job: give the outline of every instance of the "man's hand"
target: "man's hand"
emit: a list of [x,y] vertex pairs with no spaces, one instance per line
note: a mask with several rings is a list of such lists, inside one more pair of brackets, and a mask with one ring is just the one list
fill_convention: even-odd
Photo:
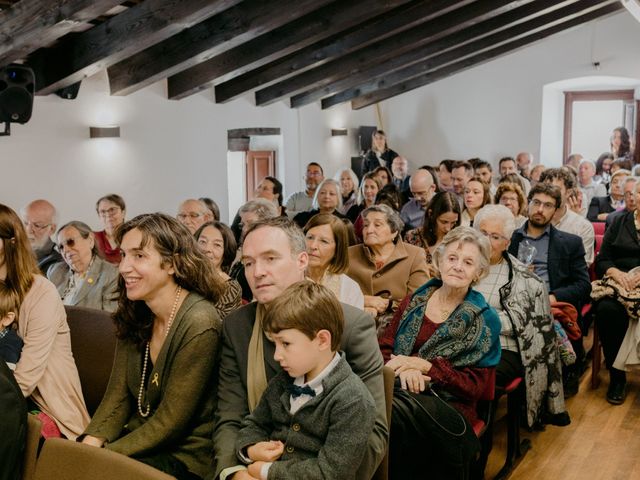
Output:
[[261,477],[261,469],[265,462],[262,461],[258,461],[248,466],[248,472],[252,478],[260,479]]
[[263,461],[264,462],[272,462],[277,460],[283,454],[284,448],[284,444],[280,441],[269,441],[267,442],[259,442],[251,446],[247,450],[247,454],[250,459],[255,462]]

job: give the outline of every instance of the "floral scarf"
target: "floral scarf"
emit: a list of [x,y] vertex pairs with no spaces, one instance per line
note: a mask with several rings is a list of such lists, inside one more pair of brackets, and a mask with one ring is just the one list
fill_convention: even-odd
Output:
[[[420,348],[418,353],[421,358],[429,360],[439,357],[445,358],[455,367],[473,366],[480,367],[493,367],[499,363],[501,352],[499,338],[501,327],[499,318],[495,310],[489,306],[482,295],[477,291],[469,289],[464,301],[456,308],[445,322],[441,324],[429,339]],[[395,338],[394,355],[411,355],[416,339],[421,328],[427,303],[432,294],[443,284],[440,279],[432,279],[414,292],[401,319]]]

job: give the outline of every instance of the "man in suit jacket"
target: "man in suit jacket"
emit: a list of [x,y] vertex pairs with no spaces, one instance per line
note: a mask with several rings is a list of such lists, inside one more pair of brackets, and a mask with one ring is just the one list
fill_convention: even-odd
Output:
[[[243,419],[255,407],[267,384],[280,370],[280,366],[274,359],[275,347],[263,333],[257,320],[272,301],[288,286],[303,279],[308,260],[304,236],[299,228],[286,218],[279,217],[257,222],[250,226],[245,236],[242,255],[246,276],[256,301],[241,308],[228,316],[223,325],[223,341],[219,372],[218,403],[215,421],[214,438],[215,463],[213,477],[243,480],[248,474],[235,455],[234,445]],[[370,479],[385,453],[388,434],[382,373],[383,360],[378,346],[374,320],[362,311],[343,304],[345,324],[341,348],[352,369],[363,381],[373,396],[377,408],[376,423],[370,437],[367,452],[358,472],[357,479]]]

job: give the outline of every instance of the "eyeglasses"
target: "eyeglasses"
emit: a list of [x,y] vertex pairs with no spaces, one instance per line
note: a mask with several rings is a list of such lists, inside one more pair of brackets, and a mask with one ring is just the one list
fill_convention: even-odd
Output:
[[77,240],[81,237],[73,237],[65,240],[55,245],[55,249],[60,253],[62,253],[65,247],[73,248],[76,244]]
[[313,172],[307,171],[306,174],[306,176],[311,177],[319,177],[323,176],[323,173],[321,172]]
[[189,213],[180,213],[177,215],[177,219],[181,221],[183,221],[189,218],[194,220],[204,215],[203,213],[191,212]]
[[537,208],[542,207],[546,210],[556,209],[556,205],[554,203],[548,202],[543,202],[537,199],[534,199],[530,201],[530,205],[537,209]]
[[497,241],[507,240],[507,238],[506,237],[496,233],[489,233],[483,230],[480,230],[481,234],[490,239],[490,240]]
[[51,223],[47,224],[25,221],[23,223],[26,229],[27,228],[31,227],[33,230],[37,231],[41,231],[51,226],[52,225]]
[[121,209],[118,207],[111,207],[111,208],[104,210],[99,210],[98,213],[100,217],[112,216],[119,212]]

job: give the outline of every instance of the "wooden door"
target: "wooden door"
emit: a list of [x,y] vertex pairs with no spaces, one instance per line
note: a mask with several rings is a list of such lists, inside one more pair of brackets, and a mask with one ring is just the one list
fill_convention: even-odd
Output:
[[262,179],[266,176],[276,176],[275,151],[252,151],[248,150],[246,154],[246,200],[252,200],[255,196],[255,190]]

